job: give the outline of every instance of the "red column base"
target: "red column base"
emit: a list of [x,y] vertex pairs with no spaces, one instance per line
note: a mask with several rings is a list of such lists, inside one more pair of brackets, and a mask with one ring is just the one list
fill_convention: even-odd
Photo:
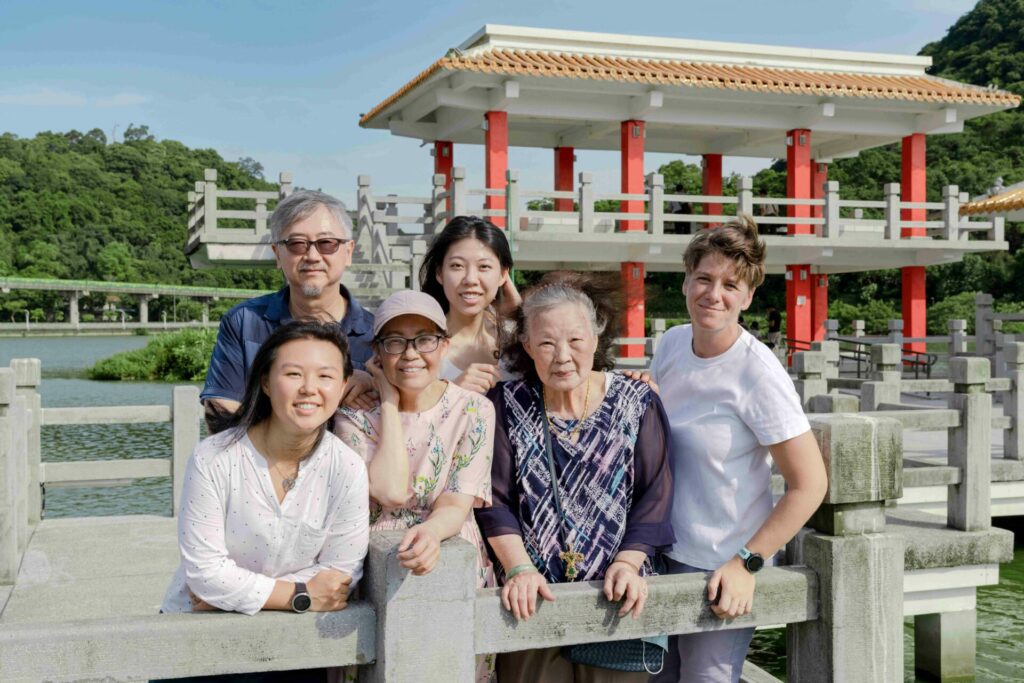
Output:
[[[625,338],[641,338],[645,336],[645,307],[644,264],[639,262],[623,262],[620,267],[621,278],[625,295],[625,316],[622,333]],[[644,356],[645,349],[643,344],[627,344],[621,346],[621,356],[628,358],[640,358]]]

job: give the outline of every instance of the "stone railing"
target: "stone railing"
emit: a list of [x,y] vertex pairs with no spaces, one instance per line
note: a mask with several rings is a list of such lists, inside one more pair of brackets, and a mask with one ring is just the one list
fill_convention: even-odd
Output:
[[[991,529],[987,493],[991,399],[986,392],[987,362],[963,357],[952,362],[953,395],[949,409],[876,411],[858,415],[810,415],[813,432],[825,459],[830,486],[823,505],[787,550],[788,566],[768,568],[759,574],[757,598],[752,614],[724,623],[710,613],[703,574],[652,577],[649,603],[641,619],[619,619],[595,582],[554,586],[556,602],[544,603],[531,621],[517,624],[500,605],[497,589],[474,590],[475,549],[461,540],[446,541],[437,569],[425,577],[413,577],[397,563],[399,532],[373,534],[360,599],[341,613],[299,615],[268,613],[252,618],[226,614],[128,616],[124,618],[4,623],[0,618],[0,680],[124,680],[360,664],[362,681],[473,680],[474,655],[644,636],[783,624],[793,625],[787,645],[790,681],[853,680],[902,681],[904,594],[903,572],[1007,562],[1013,547],[1008,534]],[[39,462],[39,425],[56,424],[167,420],[177,411],[181,420],[181,452],[198,437],[198,404],[195,392],[175,394],[183,405],[126,409],[41,409],[37,390],[39,361],[19,359],[0,371],[0,598],[15,579],[32,530],[49,524],[39,520],[39,493],[48,480],[97,482],[102,470],[108,480],[127,479],[139,474],[127,464],[80,472]],[[924,427],[949,429],[951,494],[947,523],[924,534],[919,527],[890,523],[885,505],[903,494],[902,430]],[[919,662],[948,649],[952,626],[917,607],[922,635],[917,644]],[[804,375],[825,374],[822,352],[797,356]],[[180,466],[142,462],[147,473],[179,474]],[[807,377],[804,393],[821,386],[822,377]],[[436,647],[437,633],[444,633],[444,648]],[[181,462],[176,428],[175,462]]]

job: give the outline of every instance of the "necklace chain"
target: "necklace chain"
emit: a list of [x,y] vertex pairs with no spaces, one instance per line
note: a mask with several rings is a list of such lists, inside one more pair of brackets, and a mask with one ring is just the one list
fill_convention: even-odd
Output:
[[[579,419],[575,427],[569,435],[570,442],[576,443],[583,423],[587,415],[589,407],[590,385],[590,378],[588,375],[587,382],[587,386],[583,410]],[[545,414],[549,427],[552,431],[561,432],[553,423],[550,412],[545,409]],[[547,404],[546,386],[543,390],[544,392],[545,404]]]

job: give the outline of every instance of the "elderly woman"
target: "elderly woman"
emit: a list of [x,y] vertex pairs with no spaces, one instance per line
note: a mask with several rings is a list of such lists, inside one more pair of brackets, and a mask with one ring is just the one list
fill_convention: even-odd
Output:
[[[459,535],[479,548],[478,587],[493,583],[491,566],[471,510],[491,503],[490,475],[494,428],[494,407],[483,395],[437,377],[449,345],[445,315],[437,302],[424,292],[404,291],[390,296],[377,308],[373,325],[374,355],[366,366],[376,382],[380,403],[370,411],[343,408],[335,429],[339,436],[366,460],[369,473],[370,521],[372,530],[397,529],[406,531],[400,544],[399,561],[418,576],[434,569],[440,554],[440,541]],[[490,676],[490,664],[481,659],[477,680],[486,681]]]
[[[667,422],[659,398],[647,384],[610,372],[618,309],[616,291],[606,281],[582,274],[550,273],[525,295],[517,322],[520,342],[506,352],[511,367],[522,374],[523,379],[500,383],[490,394],[496,408],[492,508],[477,510],[477,518],[503,575],[502,604],[518,619],[527,619],[536,611],[537,597],[554,600],[549,583],[602,580],[607,599],[622,602],[618,614],[639,616],[645,606],[650,560],[656,551],[672,546],[673,536],[670,521],[673,488],[666,449],[668,442]],[[642,681],[648,674],[613,671],[575,663],[563,657],[558,647],[498,655],[498,676],[501,683],[545,681]]]
[[[296,321],[275,329],[257,352],[238,411],[230,419],[228,429],[199,442],[186,468],[178,527],[181,561],[161,607],[162,613],[219,610],[254,614],[262,610],[331,611],[345,609],[350,591],[360,577],[368,543],[368,484],[365,463],[328,430],[353,368],[345,333],[334,325],[313,321]],[[326,673],[322,670],[243,675],[222,680],[269,681],[324,681]]]

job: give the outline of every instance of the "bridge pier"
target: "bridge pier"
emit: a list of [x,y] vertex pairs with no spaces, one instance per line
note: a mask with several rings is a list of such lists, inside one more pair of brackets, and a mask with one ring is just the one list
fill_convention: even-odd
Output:
[[145,294],[139,296],[138,302],[139,310],[138,318],[140,323],[147,326],[149,322],[149,312],[148,305],[149,301],[157,299],[159,295]]
[[77,329],[80,324],[79,300],[80,294],[77,290],[73,290],[68,293],[68,312],[67,321]]

